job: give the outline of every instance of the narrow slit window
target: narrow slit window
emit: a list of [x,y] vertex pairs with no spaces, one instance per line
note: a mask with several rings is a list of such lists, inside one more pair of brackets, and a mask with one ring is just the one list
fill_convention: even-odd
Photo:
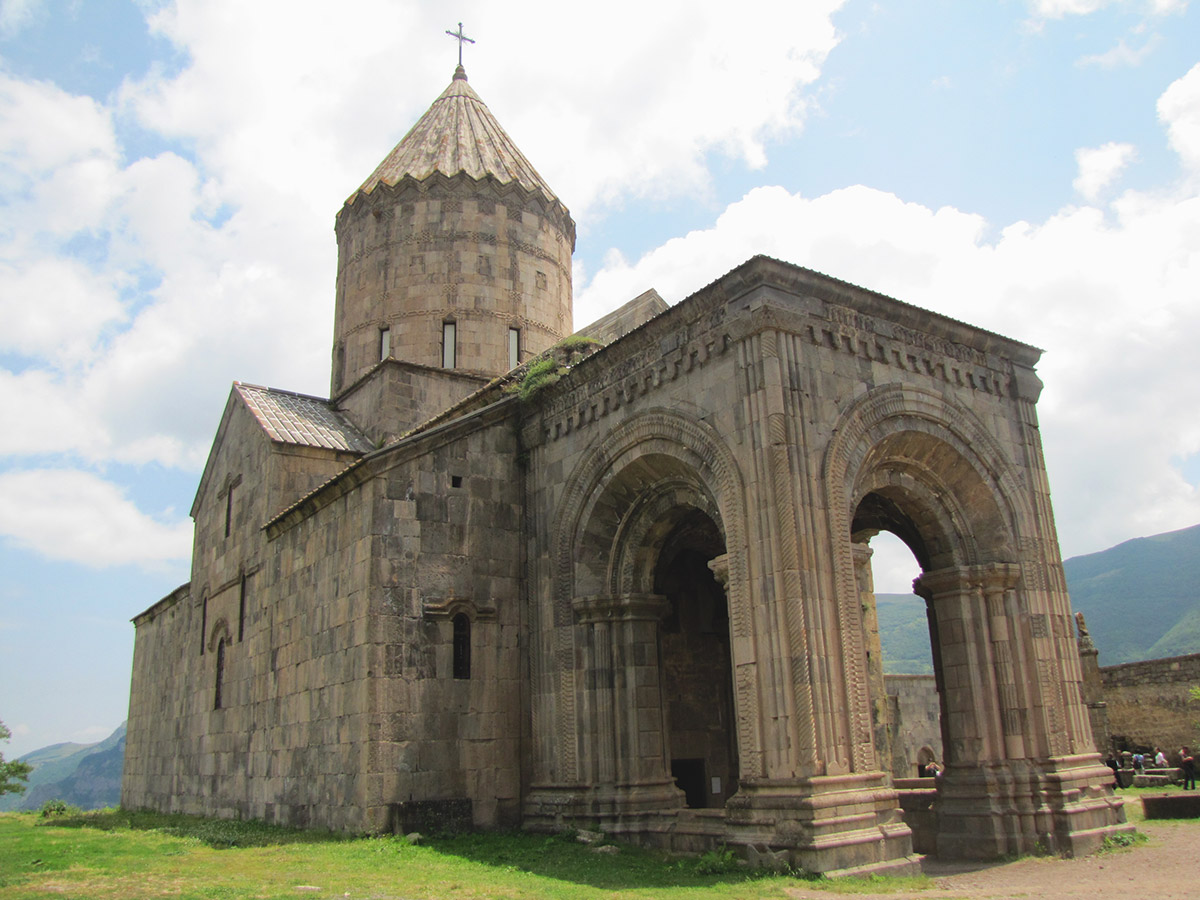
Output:
[[244,637],[244,628],[246,608],[247,592],[247,577],[244,573],[240,578],[239,599],[238,638],[239,643],[243,641]]
[[508,344],[509,368],[515,368],[520,363],[520,330],[517,328],[508,328]]
[[458,679],[469,679],[471,674],[471,624],[468,615],[460,613],[453,618],[453,678]]
[[205,651],[205,641],[207,634],[207,609],[208,601],[207,590],[202,594],[201,601],[201,606],[200,651],[200,655],[204,657]]
[[443,368],[456,368],[456,323],[452,321],[443,322],[442,363]]
[[233,510],[235,485],[231,484],[227,492],[224,529],[224,535],[226,538],[230,537],[232,528]]
[[223,694],[223,688],[226,648],[226,641],[223,636],[218,642],[216,649],[216,671],[214,693],[214,709],[222,709],[224,701]]
[[379,334],[379,346],[380,360],[385,360],[391,356],[391,341],[390,328],[381,328]]

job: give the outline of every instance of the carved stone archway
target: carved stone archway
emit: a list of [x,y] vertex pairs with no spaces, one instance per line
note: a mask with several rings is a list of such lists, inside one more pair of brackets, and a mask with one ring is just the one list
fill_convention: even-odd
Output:
[[[907,543],[924,571],[915,586],[929,606],[935,670],[941,699],[946,769],[939,786],[937,840],[939,856],[991,858],[1048,846],[1068,853],[1089,848],[1090,835],[1124,820],[1093,747],[1079,696],[1063,687],[1080,681],[1066,590],[1057,589],[1043,524],[1034,513],[1033,486],[1022,482],[1016,465],[972,413],[936,393],[891,385],[869,393],[847,412],[826,457],[825,479],[833,517],[839,596],[863,597],[862,559],[866,541],[881,529],[891,531]],[[870,699],[854,697],[854,715],[868,715]],[[865,678],[859,692],[879,690]]]
[[[564,689],[555,697],[534,697],[535,714],[556,704],[560,763],[569,756],[570,774],[556,785],[535,785],[526,808],[536,822],[539,809],[555,808],[558,819],[576,817],[602,823],[608,832],[644,833],[669,827],[663,818],[684,807],[684,798],[671,777],[660,667],[659,626],[671,609],[666,597],[655,592],[656,569],[665,544],[691,516],[709,521],[722,542],[712,553],[724,574],[745,569],[744,499],[736,464],[718,436],[702,423],[672,412],[656,410],[638,417],[615,429],[579,463],[567,486],[554,530],[557,563],[554,596],[554,650],[537,661],[538,667]],[[756,740],[752,670],[730,665],[731,694],[746,698],[750,716],[738,703],[737,759],[754,761]],[[730,653],[751,658],[745,578],[719,581],[728,591]]]

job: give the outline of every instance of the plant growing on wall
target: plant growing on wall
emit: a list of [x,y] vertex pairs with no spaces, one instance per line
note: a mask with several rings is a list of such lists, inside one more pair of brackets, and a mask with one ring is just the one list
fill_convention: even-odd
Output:
[[596,339],[580,335],[570,335],[549,349],[540,357],[529,364],[524,376],[520,382],[510,387],[509,391],[517,393],[521,401],[527,401],[543,389],[555,383],[578,361],[604,345]]

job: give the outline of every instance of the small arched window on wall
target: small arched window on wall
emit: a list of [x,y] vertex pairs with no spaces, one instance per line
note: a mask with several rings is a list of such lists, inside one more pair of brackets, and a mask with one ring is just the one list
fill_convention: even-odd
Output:
[[508,339],[509,369],[514,368],[520,364],[520,330],[511,326],[508,330]]
[[458,679],[469,679],[471,666],[471,623],[469,617],[463,613],[459,613],[452,619],[453,631],[453,678]]
[[218,642],[216,648],[216,668],[214,694],[214,709],[218,710],[223,708],[223,685],[225,673],[226,647],[227,641],[223,636]]
[[453,321],[444,321],[443,326],[442,357],[442,367],[451,369],[456,367],[456,323]]

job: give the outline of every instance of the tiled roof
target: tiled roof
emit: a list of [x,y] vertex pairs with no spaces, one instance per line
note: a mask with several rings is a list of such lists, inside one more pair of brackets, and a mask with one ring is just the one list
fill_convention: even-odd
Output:
[[372,449],[370,442],[353,426],[332,409],[326,399],[236,382],[234,387],[271,439],[281,442],[364,454]]
[[490,176],[502,184],[516,182],[527,190],[541,193],[550,201],[558,200],[554,193],[508,136],[485,104],[468,84],[465,71],[459,66],[451,83],[407,134],[355,193],[369,193],[380,183],[394,185],[407,176],[419,181],[438,171],[449,178],[461,172],[477,180]]

